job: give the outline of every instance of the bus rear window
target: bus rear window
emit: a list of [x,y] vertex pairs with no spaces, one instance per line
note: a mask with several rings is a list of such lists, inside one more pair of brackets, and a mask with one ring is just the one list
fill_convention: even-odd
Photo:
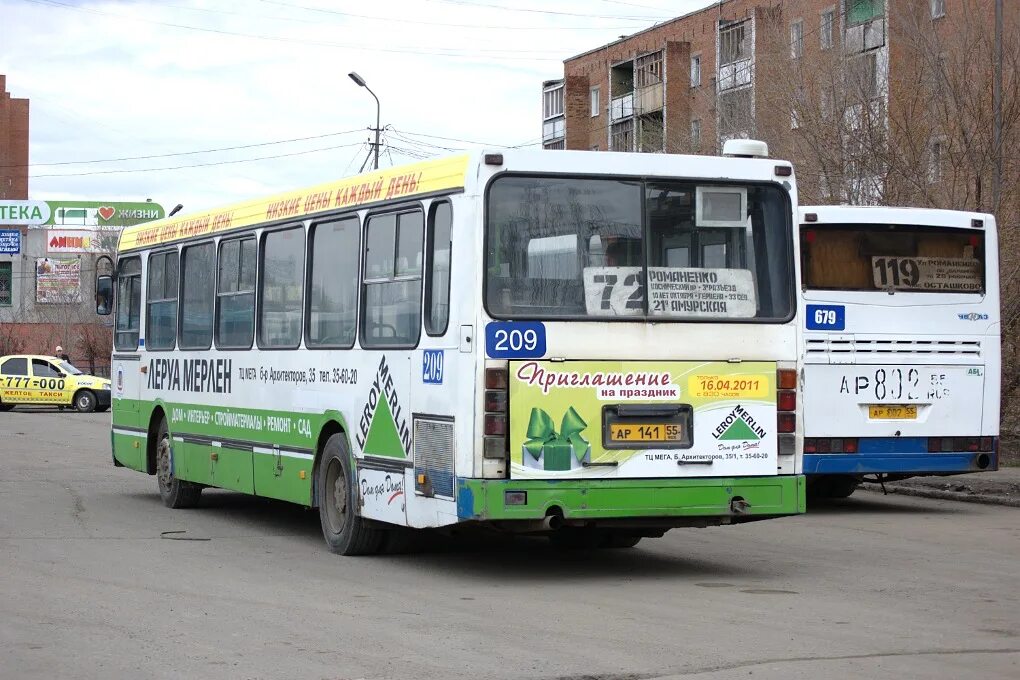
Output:
[[975,230],[940,228],[909,225],[828,225],[805,225],[801,226],[801,249],[803,285],[804,289],[899,292],[984,293],[984,233]]

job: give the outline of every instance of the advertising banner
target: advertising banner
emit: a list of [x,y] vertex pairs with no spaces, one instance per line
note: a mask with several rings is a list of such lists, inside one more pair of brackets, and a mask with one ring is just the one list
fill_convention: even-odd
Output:
[[596,478],[660,478],[771,475],[777,474],[776,399],[776,364],[769,362],[654,362],[636,361],[556,362],[533,360],[510,362],[510,435],[511,479]]
[[116,232],[102,231],[50,229],[47,235],[47,253],[84,253],[115,252],[118,237]]
[[0,225],[25,225],[36,226],[44,224],[50,219],[51,215],[50,207],[46,202],[40,201],[16,200],[0,200]]
[[85,201],[49,201],[44,204],[47,210],[47,218],[40,223],[49,226],[73,228],[120,228],[163,218],[166,212],[161,205],[151,202]]
[[7,255],[15,255],[20,253],[21,245],[21,235],[19,230],[0,230],[0,254]]
[[50,258],[36,258],[36,302],[47,304],[69,304],[81,302],[80,287],[81,260],[77,258],[70,259]]

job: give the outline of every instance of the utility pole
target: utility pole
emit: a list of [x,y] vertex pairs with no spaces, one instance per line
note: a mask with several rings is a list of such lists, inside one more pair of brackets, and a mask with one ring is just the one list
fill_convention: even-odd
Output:
[[380,123],[380,105],[378,97],[375,94],[367,85],[366,81],[359,75],[355,72],[349,72],[349,78],[359,86],[367,90],[375,100],[377,105],[377,118],[376,125],[374,129],[375,134],[374,153],[374,169],[378,171],[379,163],[380,139],[381,124]]
[[997,214],[1000,205],[1002,182],[1002,52],[1003,16],[1003,0],[996,0],[995,4],[994,71],[993,96],[994,121],[993,126],[993,148],[995,163],[993,183],[992,212]]

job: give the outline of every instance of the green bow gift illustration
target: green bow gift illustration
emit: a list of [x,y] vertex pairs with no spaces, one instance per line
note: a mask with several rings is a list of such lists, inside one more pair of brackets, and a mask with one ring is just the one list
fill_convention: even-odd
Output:
[[563,416],[559,433],[556,432],[553,419],[542,408],[532,408],[527,431],[527,440],[523,445],[523,464],[527,467],[549,471],[566,471],[580,466],[586,460],[590,459],[590,444],[580,433],[588,426],[573,407],[569,407]]

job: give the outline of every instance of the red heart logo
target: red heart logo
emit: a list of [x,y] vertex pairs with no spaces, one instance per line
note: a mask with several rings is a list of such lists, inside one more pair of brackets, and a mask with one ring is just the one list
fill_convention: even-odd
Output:
[[114,216],[115,212],[115,207],[103,206],[98,208],[98,212],[100,216],[104,221],[108,221]]

